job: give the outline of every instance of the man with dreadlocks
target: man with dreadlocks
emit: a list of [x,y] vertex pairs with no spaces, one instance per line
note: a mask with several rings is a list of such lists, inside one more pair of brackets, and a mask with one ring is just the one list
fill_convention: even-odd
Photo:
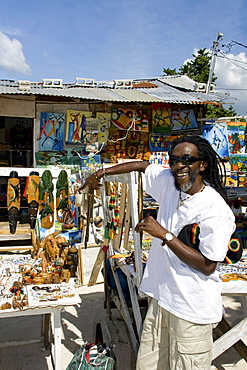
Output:
[[[161,166],[148,163],[144,161],[129,162],[110,167],[105,170],[100,169],[86,180],[84,187],[97,188],[101,177],[108,175],[127,173],[133,171],[140,171],[145,173],[146,186],[145,190],[159,203],[159,209],[156,220],[150,215],[136,225],[136,232],[146,231],[154,237],[140,289],[150,297],[149,308],[144,322],[136,369],[141,370],[167,369],[174,370],[210,369],[212,344],[212,330],[222,318],[221,286],[219,273],[218,262],[223,261],[226,255],[230,238],[235,229],[235,218],[227,202],[227,198],[221,183],[221,175],[219,169],[219,158],[206,139],[196,135],[179,137],[172,142],[169,157],[170,169],[165,169]],[[200,226],[199,243],[199,251],[177,238],[185,226],[195,224]]]

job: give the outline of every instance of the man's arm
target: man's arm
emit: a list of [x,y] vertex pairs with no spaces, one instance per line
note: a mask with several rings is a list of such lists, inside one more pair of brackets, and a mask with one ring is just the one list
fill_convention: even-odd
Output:
[[[189,246],[185,244],[176,237],[174,237],[171,241],[167,243],[167,246],[175,253],[178,258],[189,266],[201,272],[206,275],[212,274],[216,268],[217,262],[209,260],[198,251]],[[137,232],[146,231],[151,235],[162,240],[164,239],[165,234],[169,232],[168,230],[161,226],[159,222],[155,220],[152,216],[147,216],[143,221],[138,223],[135,229]]]
[[87,186],[92,190],[97,189],[99,186],[99,180],[105,176],[121,174],[129,173],[133,171],[145,172],[145,170],[150,163],[146,161],[130,161],[132,162],[127,162],[111,166],[112,167],[108,167],[105,169],[101,169],[97,170],[94,174],[90,175],[86,180],[84,184],[80,189],[81,190],[85,189]]

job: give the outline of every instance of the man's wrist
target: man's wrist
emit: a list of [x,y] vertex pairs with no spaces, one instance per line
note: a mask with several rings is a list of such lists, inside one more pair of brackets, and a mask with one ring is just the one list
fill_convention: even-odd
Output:
[[100,181],[101,178],[105,177],[106,173],[106,170],[104,169],[100,169],[95,172],[93,174],[96,179],[96,180]]
[[168,243],[172,241],[174,237],[174,236],[171,232],[167,232],[167,234],[166,232],[162,239],[162,246],[163,246]]

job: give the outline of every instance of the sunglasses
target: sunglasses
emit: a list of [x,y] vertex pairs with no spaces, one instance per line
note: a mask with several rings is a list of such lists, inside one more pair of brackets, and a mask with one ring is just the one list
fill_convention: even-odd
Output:
[[169,159],[169,165],[172,166],[177,165],[175,164],[182,163],[184,165],[188,165],[186,166],[192,165],[196,162],[202,160],[202,158],[188,155],[185,155],[182,157],[171,156]]

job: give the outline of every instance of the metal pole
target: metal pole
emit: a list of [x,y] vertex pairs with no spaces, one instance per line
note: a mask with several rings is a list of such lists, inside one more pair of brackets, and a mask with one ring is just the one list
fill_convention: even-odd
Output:
[[215,66],[217,53],[219,49],[218,50],[219,42],[219,41],[223,39],[223,34],[219,32],[218,32],[217,36],[217,40],[213,42],[213,55],[211,61],[209,76],[206,88],[206,93],[207,95],[210,91],[211,84]]

